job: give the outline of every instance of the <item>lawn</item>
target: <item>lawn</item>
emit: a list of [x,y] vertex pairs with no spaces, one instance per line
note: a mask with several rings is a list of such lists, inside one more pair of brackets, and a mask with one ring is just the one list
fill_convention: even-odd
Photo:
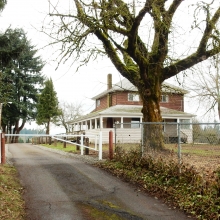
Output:
[[24,202],[22,198],[22,192],[23,190],[19,182],[17,177],[17,173],[14,167],[7,165],[0,165],[0,219],[5,220],[10,220],[14,219],[19,220],[23,220],[25,215]]

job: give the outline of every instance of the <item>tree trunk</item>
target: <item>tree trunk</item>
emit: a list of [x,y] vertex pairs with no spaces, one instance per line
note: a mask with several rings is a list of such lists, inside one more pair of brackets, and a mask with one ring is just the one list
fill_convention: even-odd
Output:
[[[150,84],[146,85],[145,85],[144,89],[140,91],[139,89],[143,104],[142,112],[143,114],[143,122],[146,122],[143,127],[143,138],[144,152],[151,150],[158,150],[163,149],[164,143],[163,138],[163,134],[162,125],[158,123],[162,122],[162,120],[160,108],[161,92],[161,83],[155,80]],[[149,122],[154,122],[150,124]],[[153,85],[154,86],[149,86],[149,85]]]
[[46,134],[49,134],[50,132],[50,120],[49,120],[46,125]]
[[218,115],[220,121],[220,100],[218,100]]

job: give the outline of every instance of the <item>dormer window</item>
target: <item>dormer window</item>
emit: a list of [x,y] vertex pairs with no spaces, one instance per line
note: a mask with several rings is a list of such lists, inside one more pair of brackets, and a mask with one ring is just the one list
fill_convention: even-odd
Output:
[[168,102],[168,95],[161,95],[161,102],[166,103]]
[[139,95],[135,93],[128,93],[128,101],[134,101],[138,102],[140,99],[139,100]]
[[96,107],[100,106],[100,99],[97,99],[96,102]]

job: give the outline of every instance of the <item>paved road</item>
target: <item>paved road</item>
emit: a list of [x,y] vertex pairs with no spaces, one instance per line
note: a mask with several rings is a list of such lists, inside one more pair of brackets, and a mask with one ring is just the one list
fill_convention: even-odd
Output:
[[20,179],[25,191],[24,196],[27,208],[28,219],[35,220],[120,220],[124,219],[139,220],[182,220],[189,219],[186,215],[176,210],[171,210],[159,201],[143,193],[126,183],[98,168],[94,167],[90,164],[86,163],[79,159],[48,151],[30,144],[10,144],[8,147],[10,158],[18,170]]

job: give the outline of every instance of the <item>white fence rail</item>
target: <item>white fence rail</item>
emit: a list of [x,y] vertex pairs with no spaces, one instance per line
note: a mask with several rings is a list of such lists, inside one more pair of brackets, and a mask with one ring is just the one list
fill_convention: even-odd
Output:
[[[84,134],[77,135],[59,134],[55,135],[41,134],[5,134],[6,137],[18,136],[21,137],[21,136],[28,137],[49,137],[53,139],[61,141],[66,143],[73,144],[80,147],[81,155],[84,155],[84,149],[87,148],[98,152],[98,159],[101,160],[102,160],[102,133],[100,130],[99,135],[82,135]],[[94,139],[94,143],[95,143],[94,147],[95,148],[84,145],[84,139],[86,138],[90,138]],[[80,138],[80,143],[73,142],[63,138],[67,138],[68,137]]]

